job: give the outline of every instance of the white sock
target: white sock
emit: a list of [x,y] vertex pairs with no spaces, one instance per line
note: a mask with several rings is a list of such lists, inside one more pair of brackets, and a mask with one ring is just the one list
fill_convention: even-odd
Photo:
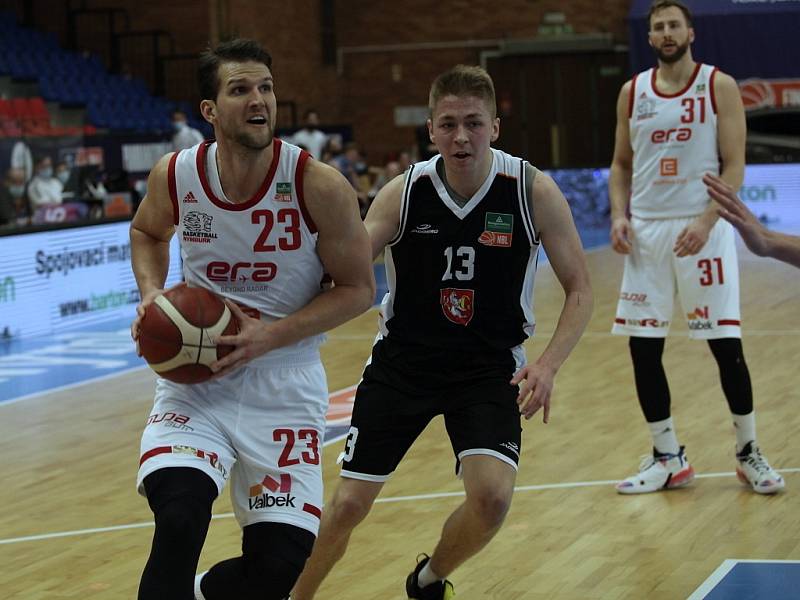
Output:
[[753,442],[755,445],[756,437],[756,432],[754,411],[746,415],[740,415],[732,414],[735,429],[737,453],[741,451],[748,442]]
[[430,565],[431,561],[429,560],[425,565],[420,572],[418,576],[418,584],[420,588],[426,587],[426,586],[438,581],[442,581],[445,579],[439,576],[431,569]]
[[653,445],[658,453],[678,454],[680,450],[679,444],[675,432],[672,418],[671,417],[661,421],[648,423],[653,441]]
[[196,575],[194,582],[194,594],[196,600],[206,600],[202,592],[200,587],[200,583],[203,577],[208,571],[205,571]]

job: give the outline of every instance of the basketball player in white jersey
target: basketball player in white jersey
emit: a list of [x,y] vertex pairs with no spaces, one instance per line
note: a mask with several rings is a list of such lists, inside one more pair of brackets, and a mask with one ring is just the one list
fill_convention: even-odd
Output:
[[[373,302],[375,290],[369,241],[351,185],[334,169],[309,158],[307,153],[274,137],[276,105],[270,55],[252,40],[233,40],[201,54],[198,75],[202,96],[201,113],[213,126],[216,139],[161,158],[148,177],[148,192],[131,226],[132,262],[142,299],[131,333],[136,339],[143,307],[161,293],[168,267],[169,239],[179,235],[185,282],[223,295],[239,322],[240,333],[218,339],[236,349],[211,366],[217,376],[204,384],[183,385],[161,379],[157,382],[155,403],[142,436],[138,485],[154,513],[156,527],[151,552],[140,582],[139,600],[229,600],[233,598],[283,599],[287,596],[313,546],[322,508],[321,449],[328,393],[318,349],[323,332],[365,311]],[[194,576],[215,500],[230,478],[233,509],[243,531],[242,556],[218,563],[206,573]],[[322,292],[320,283],[325,272],[335,280],[335,286]]]
[[[435,415],[443,415],[466,494],[465,502],[448,517],[434,552],[420,561],[406,579],[406,597],[421,600],[449,600],[454,594],[448,575],[487,544],[499,530],[510,505],[520,453],[521,435],[520,417],[530,418],[541,408],[547,423],[555,375],[580,337],[591,315],[592,298],[587,265],[567,202],[552,179],[522,160],[490,147],[500,134],[493,83],[485,69],[460,65],[440,75],[430,88],[428,133],[440,154],[416,164],[387,184],[378,194],[365,219],[376,257],[385,247],[389,290],[382,304],[381,332],[357,390],[351,428],[342,456],[342,479],[331,501],[326,504],[317,545],[292,593],[292,600],[309,600],[346,549],[351,532],[367,515],[374,501],[410,446]],[[540,242],[565,292],[564,306],[550,342],[536,361],[527,364],[522,343],[534,331],[533,288]]]
[[783,479],[770,466],[757,445],[751,384],[741,345],[738,266],[732,226],[718,218],[717,206],[711,201],[702,180],[704,173],[714,173],[735,189],[741,186],[744,172],[745,120],[741,98],[735,80],[713,67],[694,62],[690,47],[694,37],[690,11],[677,0],[656,0],[649,11],[649,42],[657,56],[658,66],[637,75],[623,86],[618,99],[616,141],[609,183],[612,216],[611,239],[614,250],[625,255],[625,269],[612,333],[630,336],[630,348],[638,397],[653,439],[653,454],[641,463],[638,473],[616,484],[617,491],[627,495],[685,486],[695,475],[677,438],[670,410],[670,394],[661,356],[673,313],[673,301],[677,290],[692,338],[707,340],[720,372],[722,386],[735,425],[737,470],[738,477],[759,494],[775,493],[784,487]]

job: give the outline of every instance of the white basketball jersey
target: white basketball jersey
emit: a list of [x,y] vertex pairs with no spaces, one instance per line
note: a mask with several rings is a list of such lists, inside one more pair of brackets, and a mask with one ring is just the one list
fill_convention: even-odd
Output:
[[[177,234],[180,244],[184,278],[191,285],[206,288],[247,308],[248,314],[269,321],[280,319],[303,307],[320,292],[323,267],[316,250],[317,236],[316,227],[306,209],[303,197],[303,172],[309,153],[276,138],[273,142],[274,158],[260,188],[250,200],[237,204],[227,201],[220,183],[216,160],[217,142],[207,141],[173,155],[169,165],[169,187]],[[271,358],[303,350],[316,350],[323,336],[315,336],[288,347],[269,352]]]
[[671,218],[697,216],[708,207],[709,198],[701,177],[707,172],[718,174],[720,170],[718,147],[716,103],[713,90],[716,67],[697,63],[694,73],[683,90],[667,95],[656,90],[656,68],[644,71],[633,78],[629,100],[629,119],[631,144],[633,151],[633,170],[631,202],[631,214],[641,218]]

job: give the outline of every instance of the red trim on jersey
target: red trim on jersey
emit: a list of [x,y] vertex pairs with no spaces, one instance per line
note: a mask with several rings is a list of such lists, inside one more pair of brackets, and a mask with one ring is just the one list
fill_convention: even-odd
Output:
[[179,225],[179,208],[177,194],[177,187],[175,171],[175,167],[178,155],[180,150],[172,155],[169,161],[168,168],[168,188],[173,210],[173,225]]
[[717,321],[717,325],[720,326],[725,326],[727,325],[732,326],[740,326],[741,322],[738,320],[726,319],[722,319]]
[[295,174],[295,188],[297,193],[298,201],[303,218],[309,230],[312,234],[317,232],[318,230],[306,206],[303,190],[303,178],[305,165],[310,156],[309,153],[303,150],[298,158]]
[[225,210],[236,211],[242,211],[253,207],[261,200],[271,185],[278,166],[281,152],[281,140],[274,137],[272,146],[273,154],[272,161],[266,176],[260,187],[250,199],[243,203],[232,203],[223,201],[216,197],[212,190],[207,177],[206,168],[206,158],[209,146],[215,140],[208,140],[199,147],[197,154],[197,171],[203,188],[206,195],[214,205]]
[[651,82],[651,87],[656,95],[663,98],[674,98],[685,94],[694,82],[699,72],[702,65],[701,63],[697,63],[691,76],[685,87],[676,93],[670,94],[659,92],[656,86],[656,74],[658,69],[656,68],[652,69]]
[[164,446],[152,449],[146,452],[141,456],[139,465],[141,466],[145,461],[155,456],[162,454],[168,453],[172,453],[172,446]]
[[619,318],[615,318],[615,322],[616,324],[625,325],[627,320]]
[[309,513],[318,518],[321,518],[321,514],[322,514],[321,510],[317,507],[307,503],[304,503],[302,510]]
[[629,92],[628,105],[628,119],[632,118],[633,111],[634,107],[635,95],[636,81],[638,74],[633,76],[631,83],[631,87]]
[[719,69],[714,68],[710,76],[709,81],[709,88],[711,104],[712,109],[714,114],[717,114],[717,109],[715,89],[714,87],[715,77]]

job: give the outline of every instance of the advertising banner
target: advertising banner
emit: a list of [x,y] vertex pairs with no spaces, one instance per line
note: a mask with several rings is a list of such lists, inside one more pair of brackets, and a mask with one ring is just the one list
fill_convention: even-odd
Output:
[[[130,262],[129,222],[115,223],[0,238],[0,337],[22,337],[58,333],[89,325],[133,316],[139,297]],[[170,265],[167,286],[180,282],[180,256],[177,241],[174,237],[170,252]]]

